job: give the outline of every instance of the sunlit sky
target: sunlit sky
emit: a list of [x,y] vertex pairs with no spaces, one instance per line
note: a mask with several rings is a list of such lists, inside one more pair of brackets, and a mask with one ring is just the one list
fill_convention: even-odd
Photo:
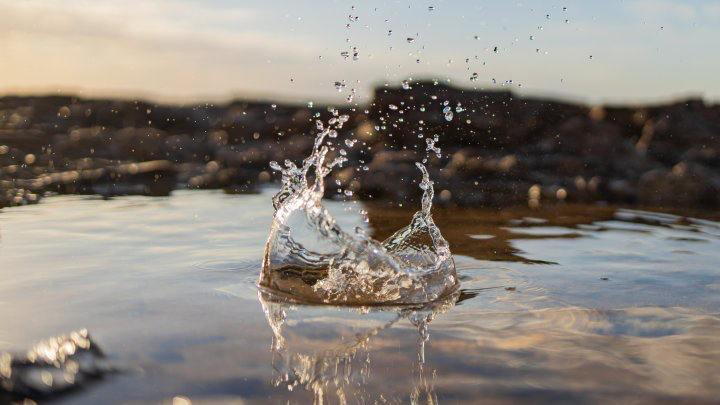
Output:
[[[488,89],[510,88],[521,94],[577,100],[589,103],[662,101],[687,96],[701,96],[708,100],[720,100],[720,1],[713,0],[499,1],[462,0],[384,1],[213,0],[209,1],[175,0],[0,0],[0,94],[73,93],[88,97],[111,96],[148,98],[168,102],[219,101],[235,97],[273,99],[302,102],[343,102],[352,88],[357,90],[356,102],[366,101],[373,87],[385,83],[396,86],[404,79],[436,78],[460,86]],[[357,46],[358,60],[341,56],[342,51],[352,52]],[[334,82],[344,80],[347,85],[341,93],[335,89]],[[469,80],[477,72],[477,81]]]

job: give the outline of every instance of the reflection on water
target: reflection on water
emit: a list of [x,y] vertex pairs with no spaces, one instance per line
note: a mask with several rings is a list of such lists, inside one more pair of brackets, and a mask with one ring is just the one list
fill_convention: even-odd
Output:
[[[262,294],[255,287],[272,210],[268,203],[272,191],[256,195],[231,195],[207,191],[175,193],[169,198],[125,197],[105,201],[67,196],[48,198],[38,205],[0,211],[0,352],[20,353],[38,340],[86,327],[111,362],[126,370],[57,399],[59,403],[156,403],[182,397],[201,403],[310,403],[321,398],[327,403],[382,403],[435,402],[439,403],[672,402],[717,402],[720,394],[720,227],[716,221],[607,207],[565,205],[532,212],[524,209],[435,211],[434,218],[452,248],[462,288],[450,300],[436,306],[357,309],[289,304]],[[407,222],[412,212],[369,206],[368,232],[380,240]],[[339,221],[353,222],[357,219],[338,202],[325,203]]]
[[615,401],[693,399],[697,400],[717,398],[718,359],[720,347],[717,340],[720,324],[717,317],[680,310],[647,307],[635,309],[602,311],[579,308],[546,309],[523,312],[456,313],[451,320],[438,322],[434,327],[438,331],[432,348],[440,358],[454,357],[458,362],[438,371],[444,378],[435,385],[438,392],[453,392],[468,401],[481,396],[489,401],[505,399],[543,401]]
[[[273,384],[279,387],[285,387],[290,391],[301,388],[312,392],[315,404],[330,403],[346,403],[349,399],[366,401],[371,403],[380,400],[398,402],[407,397],[413,403],[437,403],[437,398],[434,389],[435,374],[431,371],[429,377],[425,357],[425,345],[429,338],[429,325],[436,315],[444,313],[454,306],[460,294],[456,293],[438,302],[421,306],[391,307],[338,307],[332,308],[292,304],[261,290],[258,295],[273,336],[271,348],[272,352]],[[371,343],[375,337],[402,320],[409,320],[417,329],[416,357],[405,366],[408,376],[413,382],[407,395],[393,396],[398,392],[396,388],[386,392],[373,390],[369,382],[373,371]]]
[[669,401],[682,399],[701,401],[717,397],[720,321],[717,316],[700,314],[687,310],[650,307],[603,311],[578,308],[553,308],[517,312],[464,310],[448,300],[434,307],[398,309],[358,309],[299,306],[269,300],[261,294],[261,301],[272,332],[272,383],[291,394],[297,390],[305,390],[313,394],[314,403],[376,402],[403,403],[473,402],[480,397],[489,402],[526,399],[534,402],[636,400]]

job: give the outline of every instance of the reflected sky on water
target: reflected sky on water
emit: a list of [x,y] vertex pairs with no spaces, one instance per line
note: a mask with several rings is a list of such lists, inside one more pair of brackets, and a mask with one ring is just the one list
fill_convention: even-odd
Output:
[[[504,402],[715,400],[720,396],[720,269],[720,223],[610,207],[564,206],[532,211],[521,209],[436,211],[435,220],[452,247],[462,282],[461,291],[443,302],[423,307],[351,308],[293,305],[259,293],[255,286],[272,212],[269,191],[258,194],[230,195],[217,191],[180,191],[167,198],[125,197],[106,200],[74,196],[47,197],[40,205],[0,210],[0,351],[22,352],[41,339],[85,327],[120,371],[59,398],[59,403],[135,402],[154,403],[182,396],[199,402],[306,403],[322,398],[327,403],[422,402],[431,399],[441,403]],[[405,223],[412,212],[367,205],[370,226],[378,239]],[[342,221],[357,221],[350,212],[333,202],[329,204]]]

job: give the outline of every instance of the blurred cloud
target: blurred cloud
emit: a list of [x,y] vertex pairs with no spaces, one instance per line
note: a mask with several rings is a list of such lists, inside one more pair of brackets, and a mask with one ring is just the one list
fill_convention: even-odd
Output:
[[7,38],[17,35],[60,37],[67,42],[86,40],[108,40],[128,46],[160,51],[172,48],[189,51],[205,48],[209,50],[229,50],[241,52],[250,48],[255,52],[262,51],[269,54],[284,53],[303,55],[311,49],[307,44],[289,43],[286,38],[275,36],[268,32],[238,29],[251,19],[262,18],[261,12],[244,8],[214,9],[205,7],[199,2],[174,2],[165,0],[153,2],[130,1],[84,2],[37,1],[33,0],[4,5],[5,11],[0,29],[0,35]]
[[717,20],[720,20],[720,2],[714,2],[716,3],[707,4],[702,8],[702,12],[704,15]]
[[208,77],[221,78],[215,72],[218,66],[238,64],[238,72],[249,73],[251,66],[264,63],[270,58],[283,62],[307,58],[313,50],[311,41],[290,40],[273,32],[242,28],[249,20],[263,18],[263,12],[243,7],[210,8],[199,2],[176,2],[163,0],[152,2],[89,1],[75,2],[48,1],[0,2],[5,10],[0,28],[6,62],[0,66],[0,75],[14,79],[6,82],[11,89],[57,87],[61,89],[76,86],[82,89],[111,93],[119,92],[128,96],[135,93],[165,96],[181,99],[216,92],[219,86],[208,84]]
[[128,36],[151,36],[164,37],[180,34],[184,36],[192,35],[189,29],[205,28],[192,23],[197,19],[206,20],[217,20],[235,23],[241,23],[254,13],[245,9],[218,10],[209,10],[199,7],[197,3],[185,3],[181,6],[170,1],[149,2],[118,2],[114,1],[98,2],[70,2],[29,0],[21,2],[5,2],[4,25],[0,29],[3,33],[22,32],[53,35],[92,36],[104,36],[109,34]]
[[[386,82],[396,85],[408,76],[448,80],[458,85],[484,88],[507,87],[524,94],[551,95],[594,102],[613,101],[644,101],[696,93],[710,99],[720,98],[720,85],[714,79],[720,57],[709,51],[720,46],[720,4],[706,0],[690,3],[667,0],[598,3],[587,1],[570,4],[533,0],[520,3],[493,1],[481,4],[467,0],[433,2],[434,9],[412,3],[369,1],[352,9],[350,3],[337,2],[245,1],[240,4],[228,1],[158,0],[151,1],[83,0],[0,0],[0,50],[4,57],[0,67],[0,93],[78,92],[86,96],[148,97],[164,101],[217,100],[234,96],[263,97],[300,101],[344,100],[348,92],[338,93],[332,83],[345,79],[348,91],[356,87],[359,101],[367,100],[373,85]],[[359,51],[359,61],[349,61],[339,55],[355,46]],[[476,71],[481,79],[473,84],[468,78]],[[351,21],[349,15],[358,16],[358,22]],[[413,44],[404,40],[415,36]]]
[[667,0],[637,0],[628,3],[628,8],[633,11],[644,17],[657,17],[677,19],[686,21],[691,20],[697,16],[697,10],[695,5],[677,1]]

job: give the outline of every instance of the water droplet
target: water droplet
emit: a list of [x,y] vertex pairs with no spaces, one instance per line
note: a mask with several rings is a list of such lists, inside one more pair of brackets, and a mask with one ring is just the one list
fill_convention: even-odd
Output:
[[347,147],[351,148],[356,144],[357,140],[358,139],[346,139],[344,142]]
[[[436,144],[439,140],[439,138],[436,134],[433,138],[426,138],[426,151],[431,151],[435,153],[438,158],[442,157],[441,156],[441,150],[440,148],[436,146]],[[452,114],[452,112],[449,113]],[[422,184],[421,187],[423,187]]]
[[406,41],[409,43],[411,43],[415,41],[415,38],[411,37],[407,37]]
[[470,80],[473,81],[477,81],[478,79],[478,74],[479,73],[475,72],[471,75]]
[[408,90],[412,88],[411,87],[410,84],[408,80],[403,80],[402,83],[402,87],[404,90]]
[[398,110],[398,107],[394,104],[389,104],[388,107],[391,110]]

